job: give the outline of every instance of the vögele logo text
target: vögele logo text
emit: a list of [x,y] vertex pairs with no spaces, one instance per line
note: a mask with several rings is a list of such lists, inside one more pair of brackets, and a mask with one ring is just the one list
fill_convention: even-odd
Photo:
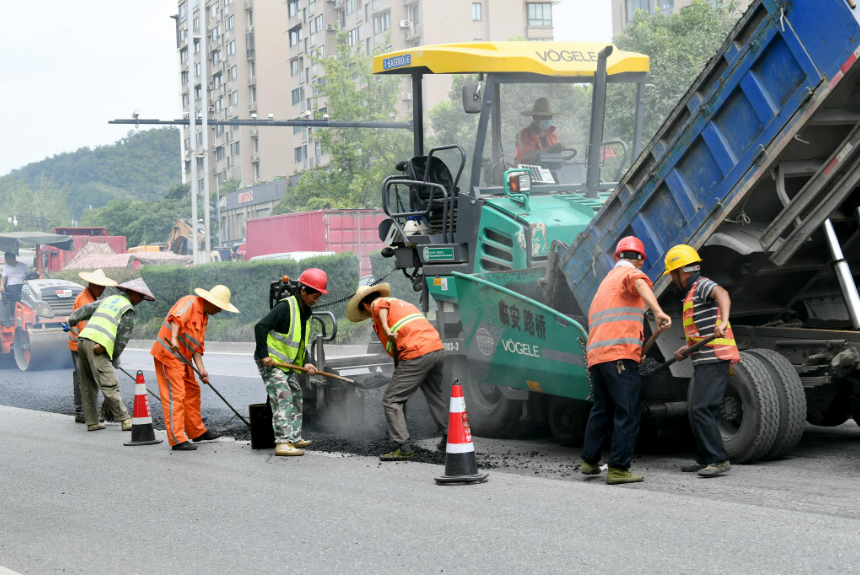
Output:
[[490,355],[493,353],[495,341],[490,334],[485,328],[479,328],[476,335],[475,340],[481,352],[485,355]]

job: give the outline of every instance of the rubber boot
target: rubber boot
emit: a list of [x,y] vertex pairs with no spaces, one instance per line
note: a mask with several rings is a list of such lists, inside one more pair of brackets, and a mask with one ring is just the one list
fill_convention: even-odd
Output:
[[606,482],[609,485],[625,484],[645,481],[644,478],[633,474],[628,470],[616,468],[609,466]]
[[442,436],[438,443],[436,447],[438,452],[446,452],[447,446],[447,434]]

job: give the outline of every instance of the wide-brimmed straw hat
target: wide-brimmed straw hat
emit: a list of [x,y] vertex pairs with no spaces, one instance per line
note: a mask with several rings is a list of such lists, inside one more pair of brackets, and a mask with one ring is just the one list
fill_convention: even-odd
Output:
[[391,292],[389,283],[381,283],[373,286],[360,286],[356,293],[350,301],[347,308],[347,318],[352,322],[360,322],[371,317],[358,307],[365,297],[373,293],[378,293],[383,297],[389,297]]
[[562,114],[553,110],[548,99],[543,97],[537,99],[533,105],[533,109],[519,112],[524,116],[556,116]]
[[235,313],[239,313],[239,310],[235,306],[230,303],[231,295],[230,289],[223,285],[216,285],[209,291],[199,288],[195,288],[195,293],[202,298],[223,310]]
[[144,296],[144,300],[152,302],[156,301],[156,299],[142,278],[137,278],[116,286],[119,289],[135,292]]
[[98,269],[92,272],[83,271],[78,274],[80,278],[89,283],[105,287],[117,287],[117,282],[107,277],[102,269]]

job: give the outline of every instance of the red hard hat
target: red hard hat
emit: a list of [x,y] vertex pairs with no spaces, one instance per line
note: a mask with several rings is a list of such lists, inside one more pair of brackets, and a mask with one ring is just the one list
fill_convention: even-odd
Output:
[[324,271],[317,268],[309,268],[303,272],[299,278],[300,283],[324,294],[328,294],[327,287],[327,275]]
[[641,254],[643,262],[646,258],[645,251],[643,243],[637,238],[633,236],[629,236],[621,239],[617,245],[614,256],[617,261],[621,252],[635,252]]

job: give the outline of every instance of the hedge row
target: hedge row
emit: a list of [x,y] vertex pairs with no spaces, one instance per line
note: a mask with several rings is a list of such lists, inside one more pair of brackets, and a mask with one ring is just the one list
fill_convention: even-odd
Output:
[[[121,283],[141,276],[158,300],[153,303],[142,303],[137,309],[135,336],[146,339],[154,337],[162,320],[175,302],[181,297],[194,293],[194,288],[201,287],[208,290],[219,284],[227,286],[232,292],[231,302],[241,311],[237,314],[221,313],[210,320],[207,337],[211,341],[252,341],[254,324],[269,311],[268,300],[270,283],[285,275],[296,279],[305,268],[316,267],[327,272],[329,279],[328,288],[329,294],[321,297],[319,304],[341,299],[353,294],[358,286],[359,268],[357,257],[351,253],[305,259],[300,262],[289,260],[269,260],[249,262],[229,262],[206,264],[190,267],[168,266],[144,266],[138,270],[108,270],[106,275]],[[52,274],[54,278],[85,284],[78,276],[78,271],[64,271]],[[339,320],[345,317],[347,301],[324,309],[334,312]]]
[[[193,293],[194,288],[201,287],[208,290],[219,284],[227,286],[232,292],[231,302],[241,311],[231,317],[241,323],[255,323],[269,311],[268,302],[270,283],[283,276],[297,279],[303,270],[312,267],[323,269],[329,276],[328,295],[320,298],[320,305],[353,294],[358,284],[359,274],[358,258],[351,253],[311,258],[297,262],[290,260],[269,260],[249,262],[225,262],[186,267],[162,266],[144,266],[141,270],[141,276],[159,300],[148,307],[151,317],[164,318],[174,302],[183,296]],[[338,316],[345,316],[346,302],[330,308]]]

